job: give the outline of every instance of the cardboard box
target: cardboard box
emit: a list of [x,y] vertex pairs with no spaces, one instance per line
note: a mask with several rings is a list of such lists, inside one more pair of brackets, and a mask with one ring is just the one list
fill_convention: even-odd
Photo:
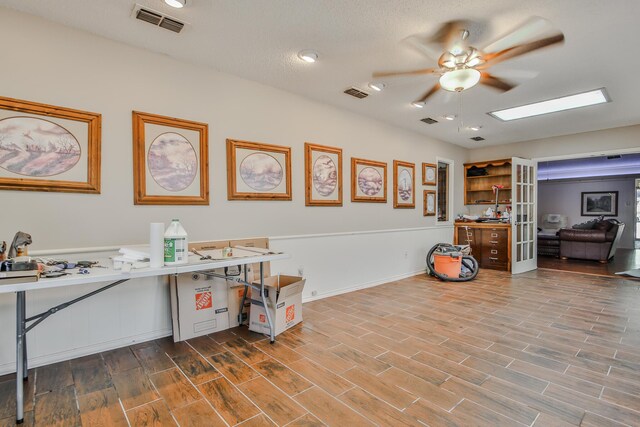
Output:
[[245,287],[242,285],[238,285],[235,281],[233,285],[229,281],[228,298],[229,320],[229,327],[234,327],[248,323],[248,319],[250,311],[251,301],[251,288],[247,289],[247,297],[245,300],[242,321],[241,323],[239,319],[240,307]]
[[[277,335],[302,321],[302,293],[305,283],[305,279],[298,276],[294,276],[278,275],[265,278],[265,294],[267,301],[267,306],[274,324],[274,334]],[[255,300],[262,301],[258,292],[254,290],[252,294],[252,302],[250,312],[249,330],[269,335],[270,331],[264,306],[255,304]]]
[[[229,302],[227,281],[219,278],[208,278],[202,273],[184,273],[177,276],[177,283],[172,279],[170,283],[174,341],[176,342],[219,331],[229,329]],[[223,273],[223,269],[216,269],[216,273]]]
[[[242,246],[251,248],[252,247],[267,249],[269,249],[269,242],[268,238],[255,238],[251,239],[230,240],[230,246],[233,247]],[[259,262],[254,264],[247,265],[248,282],[251,283],[259,278],[260,266]],[[267,277],[270,276],[270,263],[266,261],[263,265],[263,277]],[[244,275],[240,276],[244,278]]]

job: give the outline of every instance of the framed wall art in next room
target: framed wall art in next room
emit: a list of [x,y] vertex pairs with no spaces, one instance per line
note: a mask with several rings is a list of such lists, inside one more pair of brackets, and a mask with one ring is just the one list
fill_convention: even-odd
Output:
[[0,97],[0,189],[17,190],[92,193],[100,194],[101,140],[101,114],[27,101]]
[[612,191],[608,192],[581,192],[581,216],[618,216],[618,191]]
[[309,143],[305,143],[305,202],[306,206],[342,206],[343,195],[342,190],[342,149],[338,148],[319,145]]
[[139,205],[209,205],[208,154],[208,124],[134,111],[133,116],[134,197],[134,204]]
[[228,200],[292,200],[291,169],[291,148],[275,145],[227,139],[227,170]]

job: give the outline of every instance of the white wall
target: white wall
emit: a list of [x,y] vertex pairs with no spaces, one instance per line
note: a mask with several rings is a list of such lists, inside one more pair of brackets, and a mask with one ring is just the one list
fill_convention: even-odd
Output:
[[[507,158],[515,156],[532,159],[536,159],[577,154],[597,153],[615,150],[629,150],[635,152],[640,151],[640,125],[630,126],[575,134],[509,144],[476,148],[469,151],[469,162]],[[510,126],[506,122],[503,126]]]
[[[425,250],[438,241],[451,241],[452,226],[437,226],[433,217],[422,217],[420,162],[435,162],[437,156],[455,160],[454,216],[462,206],[462,167],[468,153],[465,149],[269,87],[105,39],[7,9],[0,9],[0,38],[3,42],[0,95],[102,113],[102,194],[94,195],[36,192],[0,191],[0,240],[10,240],[18,229],[33,235],[32,251],[117,245],[147,242],[149,223],[180,218],[192,240],[211,240],[270,235],[274,246],[292,252],[294,259],[274,265],[273,270],[294,273],[302,266],[309,280],[304,296],[307,300],[314,289],[320,297],[404,276],[423,270]],[[155,282],[133,281],[55,315],[30,333],[30,356],[37,365],[167,334],[170,327],[166,286]],[[133,206],[131,114],[132,109],[209,123],[210,206]],[[265,142],[292,147],[293,202],[226,201],[226,138]],[[393,159],[416,162],[416,209],[393,210],[391,191],[386,204],[350,203],[349,164],[351,156],[388,162],[390,190]],[[305,141],[344,148],[344,207],[304,207],[303,146]],[[0,331],[0,372],[12,370],[14,317],[13,295],[0,295],[0,324],[8,325]],[[28,295],[28,314],[83,293],[86,289],[34,292]]]
[[634,245],[635,207],[635,177],[616,177],[612,178],[601,177],[594,179],[543,181],[538,182],[538,205],[539,221],[543,214],[554,213],[568,215],[568,226],[593,219],[593,217],[581,216],[581,192],[604,191],[618,191],[618,214],[617,219],[625,224],[625,229],[619,247],[633,249]]

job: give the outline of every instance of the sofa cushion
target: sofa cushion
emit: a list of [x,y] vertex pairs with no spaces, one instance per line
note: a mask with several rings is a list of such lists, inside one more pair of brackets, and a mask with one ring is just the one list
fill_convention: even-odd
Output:
[[560,229],[559,236],[561,241],[574,241],[583,242],[602,243],[607,241],[606,232],[602,230],[598,230],[572,229]]
[[603,220],[596,223],[594,225],[593,229],[600,230],[602,230],[606,232],[610,231],[613,227],[614,225],[613,223],[607,220]]

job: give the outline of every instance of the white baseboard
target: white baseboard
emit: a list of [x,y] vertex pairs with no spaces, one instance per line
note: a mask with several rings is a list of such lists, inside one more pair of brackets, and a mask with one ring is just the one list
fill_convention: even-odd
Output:
[[426,274],[426,269],[427,268],[415,271],[392,276],[382,279],[362,283],[357,285],[339,289],[331,292],[324,293],[311,297],[305,297],[302,302],[305,303],[317,300],[339,295],[355,291],[369,288],[381,285],[387,283],[411,277],[421,274]]
[[[161,338],[172,335],[172,329],[160,330],[138,335],[120,338],[119,339],[95,344],[66,351],[55,353],[29,359],[29,369],[47,365],[59,362],[102,352],[134,344]],[[15,372],[16,367],[13,362],[0,365],[0,375]]]

